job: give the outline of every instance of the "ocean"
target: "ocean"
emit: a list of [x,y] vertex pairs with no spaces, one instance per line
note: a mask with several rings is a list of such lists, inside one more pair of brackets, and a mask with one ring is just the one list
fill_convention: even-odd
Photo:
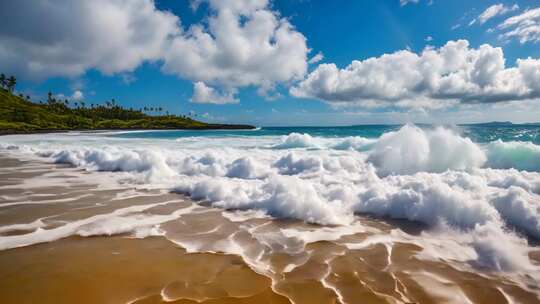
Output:
[[[5,210],[9,216],[0,217],[0,252],[77,236],[106,236],[126,235],[139,239],[162,237],[190,252],[221,253],[239,256],[256,273],[271,279],[272,291],[296,303],[309,303],[290,287],[295,281],[294,273],[318,282],[317,288],[330,290],[334,297],[350,303],[357,299],[350,286],[367,289],[372,296],[399,302],[445,299],[457,303],[507,299],[528,302],[540,296],[540,126],[507,124],[440,126],[407,124],[340,127],[263,127],[252,130],[84,132],[0,136],[0,156],[29,164],[25,166],[6,166],[6,172],[33,172],[45,165],[55,165],[39,174],[0,186],[0,211]],[[87,187],[58,201],[43,198],[36,189],[71,187]],[[29,206],[54,206],[50,212],[40,211],[31,216],[23,216],[13,207]],[[82,205],[72,203],[88,199],[87,195],[112,191],[114,196],[101,199],[97,196]],[[393,284],[391,288],[370,277],[369,271],[380,273]],[[492,293],[479,294],[466,282],[476,275],[477,288],[485,288]],[[367,262],[375,253],[385,259],[356,266],[354,257]],[[357,281],[339,281],[355,268]],[[144,197],[167,196],[166,200],[146,202]],[[190,204],[179,205],[171,195],[186,199]],[[425,291],[414,291],[419,283]],[[309,275],[303,267],[312,269]]]

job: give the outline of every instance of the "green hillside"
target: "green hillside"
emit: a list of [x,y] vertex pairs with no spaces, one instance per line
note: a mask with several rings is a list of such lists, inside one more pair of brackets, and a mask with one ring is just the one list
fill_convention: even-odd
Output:
[[70,105],[68,101],[56,100],[50,93],[47,102],[42,104],[31,102],[28,97],[12,95],[9,88],[0,88],[0,134],[46,132],[69,130],[140,129],[250,129],[254,127],[247,125],[236,125],[210,124],[198,121],[189,117],[170,115],[153,116],[145,114],[142,110],[126,109],[112,101],[102,105],[94,105],[88,106],[83,102],[74,103]]

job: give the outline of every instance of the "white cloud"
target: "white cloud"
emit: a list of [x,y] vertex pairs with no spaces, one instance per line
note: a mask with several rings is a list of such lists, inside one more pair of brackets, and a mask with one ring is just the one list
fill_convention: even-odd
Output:
[[314,64],[319,62],[324,59],[324,54],[323,56],[322,52],[318,52],[317,54],[310,59],[309,59],[308,63],[310,64]]
[[516,67],[506,68],[504,55],[502,49],[485,44],[476,49],[470,48],[467,40],[449,41],[450,42],[438,49],[428,47],[418,54],[405,50],[360,61],[356,60],[342,70],[334,64],[321,64],[296,86],[290,89],[290,93],[296,97],[320,99],[334,105],[357,105],[365,107],[376,107],[395,106],[409,108],[419,107],[428,108],[437,108],[458,103],[491,103],[505,101],[528,99],[540,97],[540,59],[518,59]]
[[407,5],[409,3],[415,3],[415,4],[419,2],[419,0],[398,0],[400,1],[400,5],[403,6]]
[[120,75],[122,82],[126,85],[128,85],[136,81],[137,79],[137,77],[132,73],[124,73]]
[[520,14],[509,18],[500,24],[497,28],[502,31],[505,31],[498,36],[502,39],[510,39],[515,38],[519,40],[521,44],[528,42],[540,42],[540,6],[538,8],[527,10]]
[[259,87],[261,94],[273,90],[276,84],[285,83],[302,78],[307,71],[307,54],[309,50],[306,44],[306,38],[291,25],[287,19],[281,18],[277,12],[271,10],[267,0],[250,1],[246,0],[209,0],[209,6],[213,13],[208,17],[207,26],[201,24],[195,25],[173,39],[171,46],[164,56],[165,62],[163,68],[165,72],[175,74],[194,81],[199,81],[216,86],[237,88],[247,86],[255,86]]
[[429,42],[433,41],[433,37],[431,36],[427,36],[424,40],[427,42]]
[[468,17],[473,14],[476,14],[476,9],[474,8],[471,9],[465,12],[451,28],[451,30],[455,30],[461,27],[465,24],[465,20],[470,18]]
[[78,101],[83,99],[84,97],[84,95],[82,91],[78,90],[76,90],[71,97],[72,100]]
[[232,104],[240,102],[234,96],[235,90],[225,93],[220,93],[215,89],[206,85],[205,83],[201,82],[194,82],[193,95],[190,102],[197,103],[224,104]]
[[519,9],[519,7],[516,3],[512,7],[508,7],[501,3],[497,4],[496,4],[489,7],[484,11],[476,18],[472,20],[469,24],[469,27],[477,22],[480,24],[483,24],[489,20],[497,16],[505,14]]
[[67,99],[73,101],[79,101],[84,99],[84,95],[82,91],[78,90],[75,91],[71,94],[73,95],[67,96],[61,93],[56,95],[56,98],[62,100]]
[[92,1],[2,1],[0,5],[0,20],[10,20],[0,27],[0,67],[21,77],[36,78],[44,78],[54,76],[77,76],[90,69],[96,69],[106,74],[131,71],[147,60],[156,60],[160,58],[169,36],[178,32],[178,18],[170,13],[157,10],[152,0],[94,0]]
[[[145,61],[156,61],[162,64],[162,71],[196,82],[201,82],[227,91],[246,86],[255,86],[262,96],[274,96],[273,91],[279,84],[287,85],[304,77],[307,71],[307,55],[309,51],[305,37],[285,18],[271,8],[268,0],[196,0],[191,2],[193,9],[197,9],[201,2],[208,2],[208,14],[201,23],[193,24],[188,28],[181,27],[179,18],[172,13],[158,10],[153,0],[139,0],[41,1],[0,1],[0,19],[9,21],[0,28],[0,68],[5,72],[16,74],[21,78],[76,77],[91,69],[107,74],[128,75]],[[122,77],[128,83],[133,79],[129,77]]]
[[[404,6],[410,3],[418,4],[420,0],[399,0],[400,4],[400,6]],[[427,5],[430,6],[433,4],[433,0],[427,0]]]

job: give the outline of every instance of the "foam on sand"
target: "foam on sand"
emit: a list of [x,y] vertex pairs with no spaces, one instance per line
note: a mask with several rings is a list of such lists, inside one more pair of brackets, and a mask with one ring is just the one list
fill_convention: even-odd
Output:
[[[143,215],[141,212],[157,206],[168,204],[172,202],[165,202],[161,203],[133,206],[118,209],[108,214],[103,214],[97,215],[84,219],[66,223],[57,227],[48,229],[41,223],[44,219],[40,219],[36,222],[28,224],[26,228],[37,228],[33,231],[27,234],[4,236],[0,236],[0,250],[8,249],[46,242],[49,242],[74,235],[84,236],[105,235],[112,235],[131,232],[134,232],[136,237],[155,233],[155,225],[163,223],[179,217],[194,210],[195,206],[179,209],[170,214],[164,215]],[[15,227],[7,227],[8,231]]]
[[[355,214],[367,214],[373,217],[403,219],[424,223],[430,230],[438,230],[441,238],[456,240],[473,252],[467,256],[473,259],[477,265],[504,270],[527,269],[532,267],[527,257],[528,246],[524,236],[540,238],[540,176],[537,159],[539,147],[531,143],[497,142],[478,144],[452,130],[443,128],[425,129],[406,124],[399,130],[386,133],[377,139],[364,139],[360,137],[334,138],[322,138],[296,133],[283,137],[267,138],[261,141],[247,137],[235,137],[236,145],[224,149],[213,144],[211,138],[204,139],[208,144],[203,148],[200,141],[191,145],[189,141],[165,141],[157,148],[144,141],[114,140],[103,142],[91,138],[83,144],[74,144],[70,141],[57,142],[53,145],[45,145],[29,141],[9,143],[4,151],[36,156],[58,163],[65,163],[90,171],[107,171],[117,177],[116,181],[121,188],[133,186],[166,189],[185,194],[195,200],[207,202],[213,206],[231,210],[255,210],[258,215],[297,219],[316,224],[348,226],[355,222]],[[153,216],[139,222],[151,224],[132,226],[130,220],[123,216],[101,219],[105,225],[76,224],[46,233],[38,229],[27,235],[4,239],[3,248],[10,248],[42,241],[52,240],[72,234],[87,235],[98,233],[110,234],[142,227],[139,235],[151,235],[158,232],[148,227],[165,219]],[[502,240],[514,249],[509,253],[494,240]]]

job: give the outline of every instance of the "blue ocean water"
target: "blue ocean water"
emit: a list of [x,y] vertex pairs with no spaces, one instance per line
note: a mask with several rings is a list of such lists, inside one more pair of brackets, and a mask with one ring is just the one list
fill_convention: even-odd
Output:
[[[314,137],[345,137],[358,136],[368,138],[377,138],[386,133],[400,129],[403,125],[359,125],[357,126],[329,127],[261,127],[254,130],[182,130],[160,131],[130,132],[114,134],[112,136],[124,138],[154,138],[171,139],[189,137],[200,137],[255,136],[277,136],[288,135],[292,133],[308,134]],[[512,141],[531,142],[535,144],[540,144],[540,124],[477,124],[473,125],[464,125],[444,126],[454,130],[463,136],[470,138],[473,142],[482,143],[486,143],[498,140],[507,141]],[[433,125],[416,125],[424,129],[431,129],[437,126]]]

